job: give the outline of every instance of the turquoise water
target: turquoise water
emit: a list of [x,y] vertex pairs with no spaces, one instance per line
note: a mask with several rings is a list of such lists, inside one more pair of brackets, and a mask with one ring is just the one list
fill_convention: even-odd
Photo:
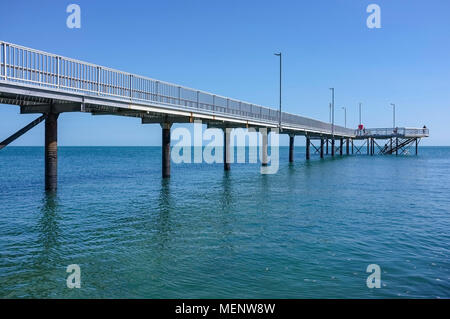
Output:
[[[288,148],[281,149],[280,169],[277,175],[260,175],[258,164],[232,164],[231,172],[225,173],[221,164],[172,164],[172,179],[161,181],[160,147],[60,147],[59,152],[59,187],[56,197],[43,193],[43,147],[9,147],[0,152],[0,297],[89,298],[136,298],[317,298],[450,297],[450,148],[422,147],[418,157],[370,156],[363,155],[321,160],[315,156],[308,164],[304,159],[304,148],[296,147],[296,164],[288,165]],[[81,268],[81,289],[66,288],[66,266],[77,263]],[[374,263],[381,267],[381,289],[368,289],[366,267]]]

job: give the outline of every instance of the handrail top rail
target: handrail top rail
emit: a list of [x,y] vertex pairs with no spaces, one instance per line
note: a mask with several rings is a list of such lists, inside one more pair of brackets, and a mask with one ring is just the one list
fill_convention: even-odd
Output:
[[409,130],[418,130],[429,129],[428,127],[422,128],[424,127],[398,127],[376,128],[372,128],[368,127],[370,128],[363,128],[366,130],[388,130],[399,129],[404,130],[402,129]]

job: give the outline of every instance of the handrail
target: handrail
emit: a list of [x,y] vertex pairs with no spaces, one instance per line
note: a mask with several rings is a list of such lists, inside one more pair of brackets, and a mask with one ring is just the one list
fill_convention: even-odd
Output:
[[[0,80],[23,83],[58,90],[79,92],[88,95],[104,96],[125,99],[129,101],[137,101],[172,105],[170,106],[196,108],[218,114],[236,115],[248,120],[259,120],[270,123],[278,123],[280,111],[271,108],[207,92],[114,69],[14,44],[0,40],[1,69]],[[332,130],[332,124],[288,113],[283,111],[281,115],[282,125],[288,126],[331,134]],[[336,135],[354,136],[354,130],[335,125],[334,130]]]
[[390,136],[394,137],[396,136],[403,137],[425,137],[429,136],[429,129],[425,127],[423,128],[408,128],[402,127],[404,128],[369,128],[361,130],[356,130],[354,134],[358,137],[365,137],[363,136],[372,137]]

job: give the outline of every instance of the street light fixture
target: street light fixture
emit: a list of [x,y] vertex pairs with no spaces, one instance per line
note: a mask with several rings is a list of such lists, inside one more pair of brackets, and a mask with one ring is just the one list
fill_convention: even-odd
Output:
[[281,113],[282,97],[281,93],[282,89],[282,53],[280,52],[278,53],[274,53],[274,55],[279,56],[279,64],[280,62],[279,69],[279,128],[281,132]]

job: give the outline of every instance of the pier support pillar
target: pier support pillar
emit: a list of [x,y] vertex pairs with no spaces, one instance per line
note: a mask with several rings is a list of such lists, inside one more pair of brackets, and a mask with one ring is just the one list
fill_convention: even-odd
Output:
[[289,137],[289,162],[292,163],[294,162],[294,140],[295,136],[294,134],[290,134]]
[[373,156],[375,153],[375,143],[373,137],[371,140],[371,155]]
[[418,147],[419,139],[416,138],[415,141],[415,155],[418,155]]
[[340,138],[340,156],[344,155],[343,154],[343,138]]
[[367,139],[367,155],[370,155],[370,139]]
[[306,140],[306,160],[310,160],[310,139],[307,135]]
[[398,137],[396,137],[396,155],[398,155]]
[[351,153],[353,156],[354,152],[354,141],[355,140],[351,139]]
[[230,169],[231,158],[229,157],[231,156],[230,149],[230,137],[231,129],[229,128],[225,128],[223,129],[224,135],[224,147],[223,151],[224,159],[224,169],[225,171],[229,171]]
[[335,153],[335,140],[333,137],[331,140],[331,156],[334,157]]
[[170,164],[171,160],[170,153],[170,144],[171,134],[170,130],[172,125],[171,123],[161,123],[162,131],[162,177],[165,178],[170,178]]
[[346,155],[349,155],[350,153],[349,151],[350,147],[349,142],[350,144],[350,140],[348,137],[346,140]]
[[326,155],[328,155],[329,151],[328,153],[329,140],[327,136],[326,143]]
[[320,151],[320,158],[324,158],[324,140],[325,139],[321,138]]
[[261,158],[262,166],[267,166],[268,164],[268,133],[267,128],[262,128],[264,129],[260,129],[260,131],[262,138],[262,147]]
[[57,121],[59,114],[53,113],[49,113],[45,121],[45,190],[50,191],[56,191],[57,187]]

